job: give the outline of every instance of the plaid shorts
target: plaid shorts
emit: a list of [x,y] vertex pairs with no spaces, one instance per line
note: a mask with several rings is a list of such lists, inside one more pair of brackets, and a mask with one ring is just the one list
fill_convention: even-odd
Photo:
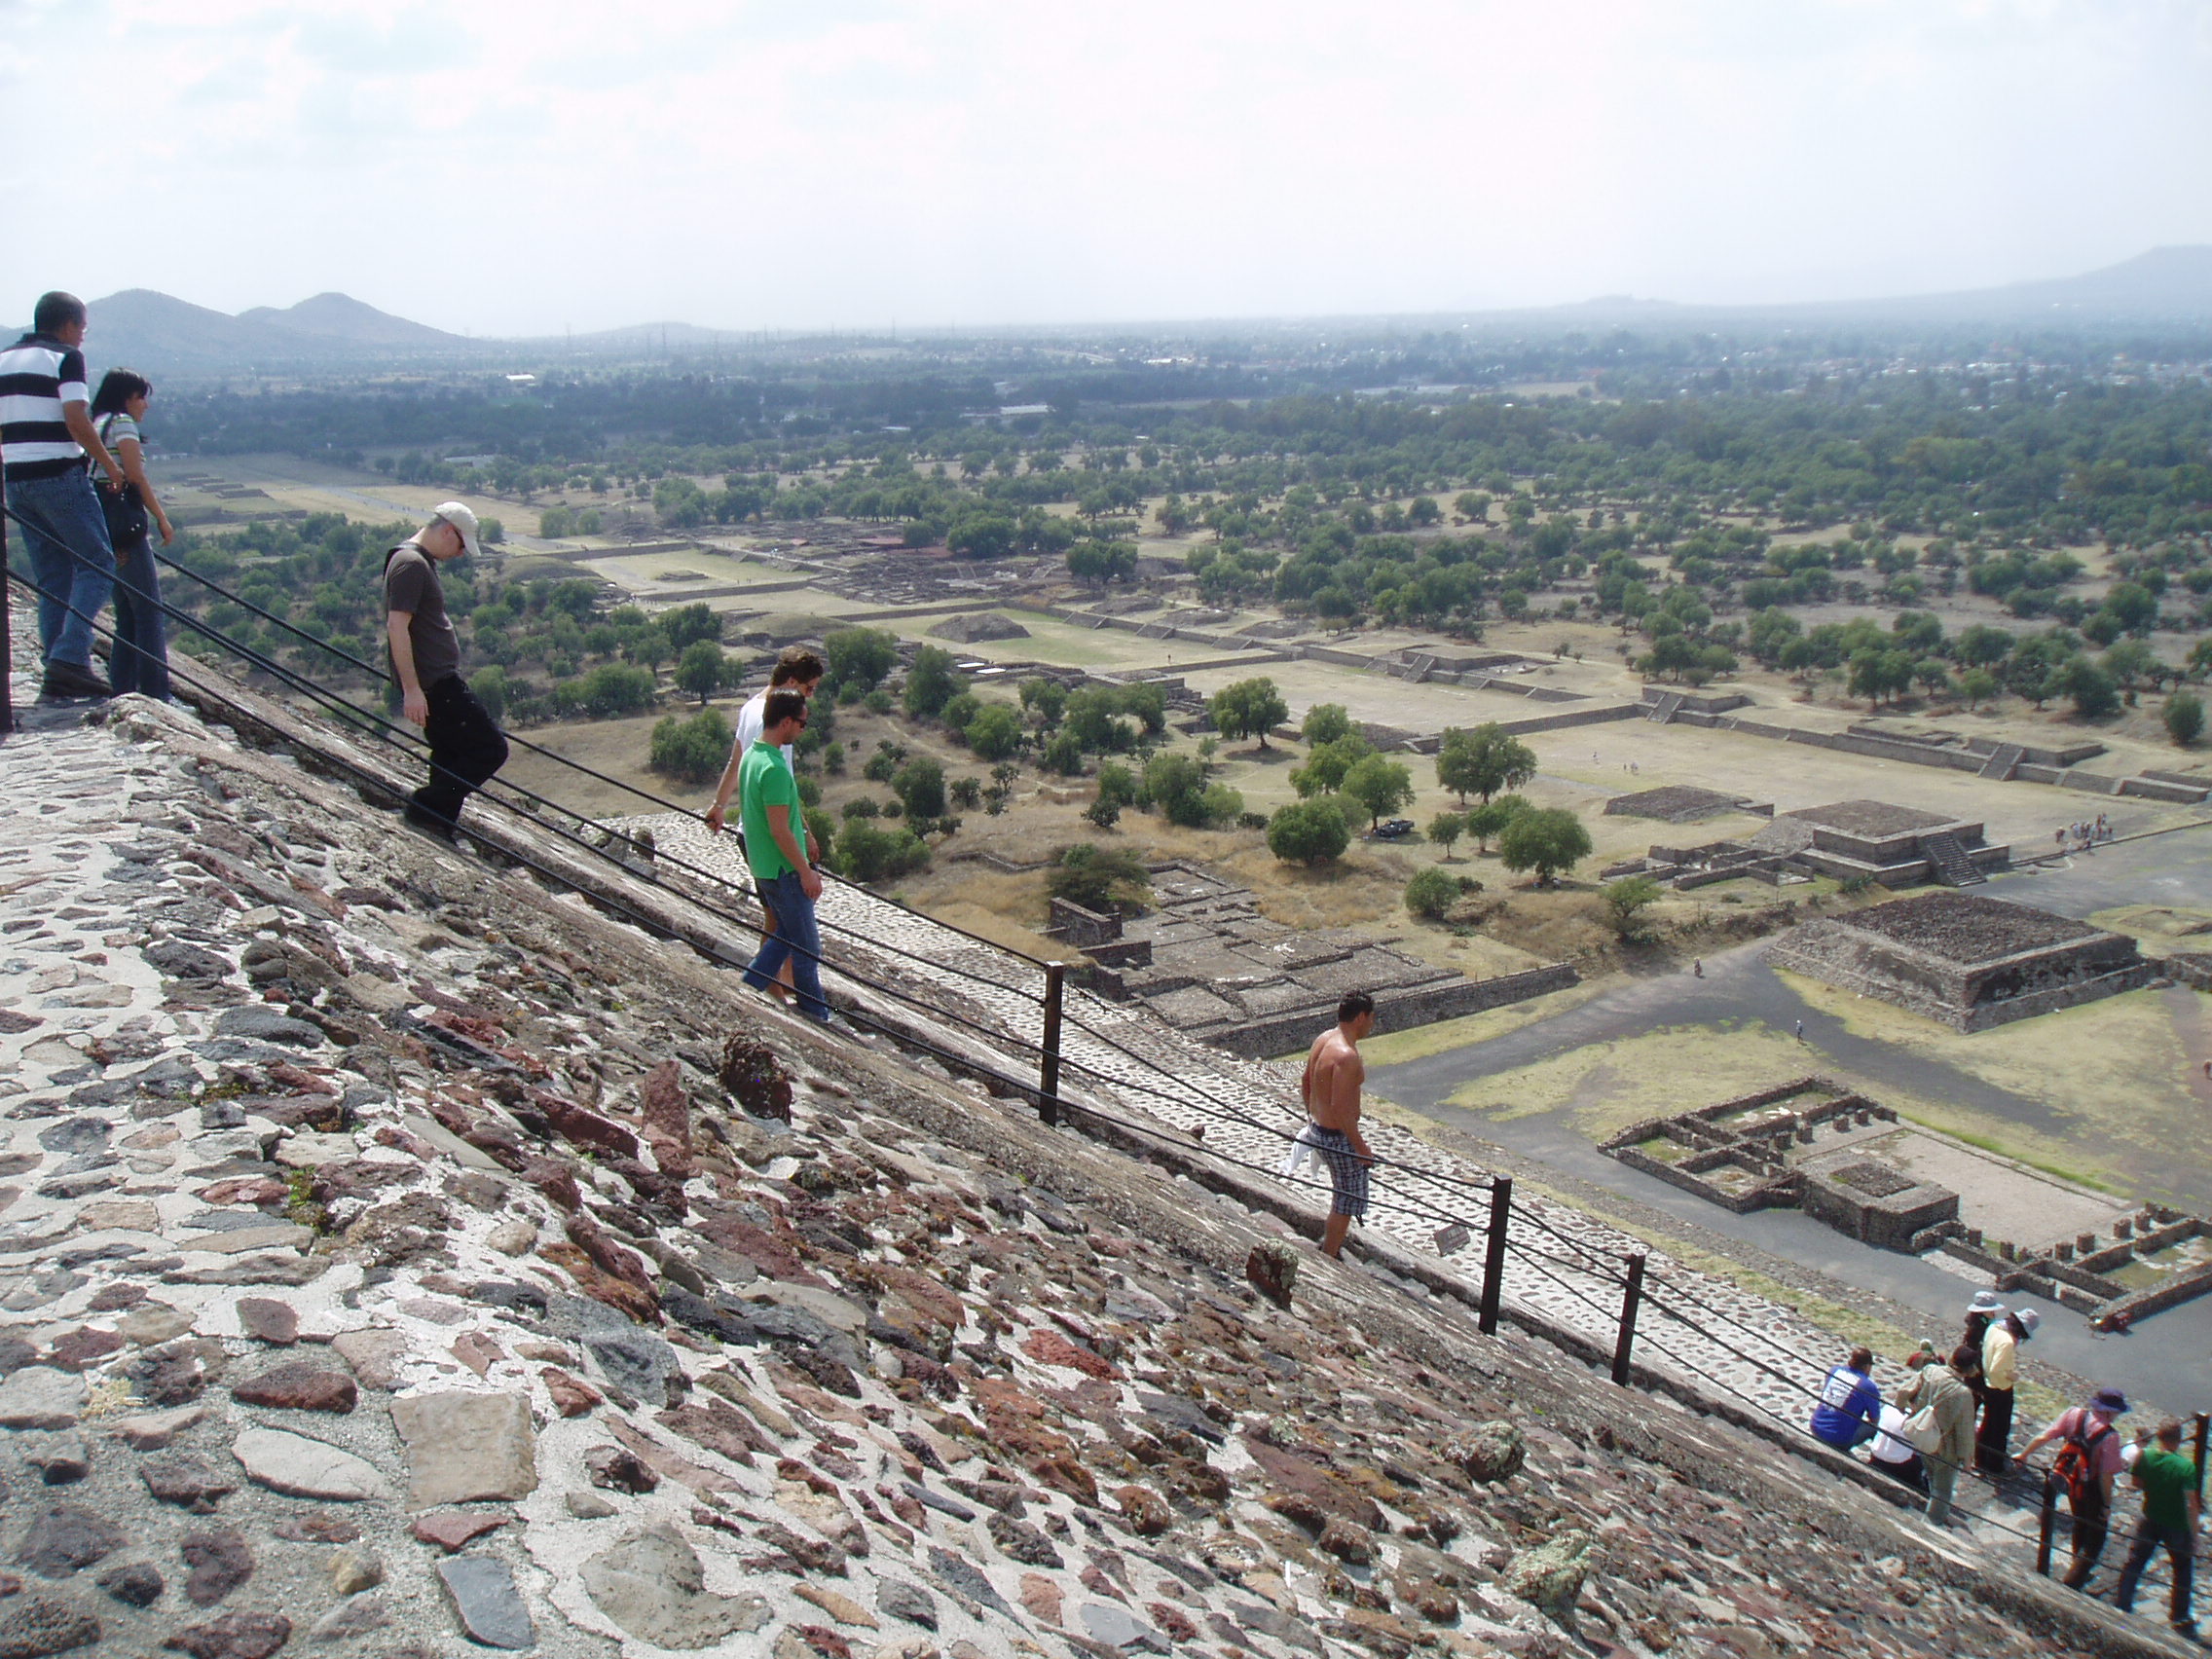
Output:
[[1314,1126],[1311,1138],[1315,1150],[1329,1168],[1333,1187],[1331,1213],[1363,1221],[1369,1206],[1369,1166],[1344,1131]]

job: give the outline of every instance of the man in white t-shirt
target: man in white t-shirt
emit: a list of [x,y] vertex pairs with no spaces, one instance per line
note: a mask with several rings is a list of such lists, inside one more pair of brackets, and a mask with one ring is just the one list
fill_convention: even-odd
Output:
[[[811,648],[794,645],[784,648],[772,669],[769,685],[747,700],[740,711],[733,747],[712,805],[703,817],[711,832],[719,833],[722,830],[732,796],[737,788],[744,756],[762,734],[766,702],[770,691],[791,688],[809,700],[825,676],[827,668],[821,656]],[[809,866],[820,864],[820,851],[810,824],[802,830]],[[792,966],[787,959],[772,989],[782,993],[792,989]],[[776,920],[763,902],[763,939],[773,933]],[[795,773],[793,745],[783,745],[784,758]]]

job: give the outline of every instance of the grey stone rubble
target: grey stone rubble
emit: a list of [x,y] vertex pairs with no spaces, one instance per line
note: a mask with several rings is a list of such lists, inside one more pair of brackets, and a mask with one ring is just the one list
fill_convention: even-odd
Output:
[[[1459,1312],[1306,1256],[1287,1310],[1241,1283],[1245,1256],[1285,1228],[896,1058],[821,1039],[735,989],[732,977],[533,880],[414,837],[336,786],[172,711],[122,699],[105,721],[8,740],[0,830],[0,1436],[2,1651],[462,1654],[496,1643],[554,1654],[660,1654],[668,1641],[820,1659],[1074,1655],[1185,1646],[1237,1655],[1565,1652],[1569,1624],[1629,1655],[1819,1640],[1901,1657],[1946,1640],[2003,1659],[2047,1649],[2031,1629],[2102,1629],[2066,1600],[1722,1423],[1607,1387],[1541,1343],[1481,1344]],[[1206,1080],[1279,1109],[1277,1073],[1213,1056]],[[1775,1527],[1793,1542],[1786,1567],[1765,1560]]]

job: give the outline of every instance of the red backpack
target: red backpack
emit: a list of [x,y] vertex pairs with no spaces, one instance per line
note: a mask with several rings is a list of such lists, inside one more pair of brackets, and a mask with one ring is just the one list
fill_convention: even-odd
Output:
[[2053,1478],[2064,1486],[2071,1506],[2077,1510],[2095,1493],[2101,1496],[2101,1487],[2093,1469],[2092,1449],[2116,1431],[2107,1423],[2085,1439],[2071,1434],[2067,1436],[2053,1463]]

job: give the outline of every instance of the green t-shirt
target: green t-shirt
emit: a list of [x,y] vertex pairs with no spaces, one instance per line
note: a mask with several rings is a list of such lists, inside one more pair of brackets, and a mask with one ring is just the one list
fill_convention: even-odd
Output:
[[793,869],[770,830],[769,807],[780,805],[788,806],[792,834],[803,849],[804,829],[802,809],[796,781],[779,748],[757,739],[741,761],[738,789],[741,805],[741,823],[749,866],[757,880],[771,880]]
[[2144,1514],[2153,1525],[2165,1530],[2183,1530],[2189,1526],[2187,1495],[2195,1488],[2196,1472],[2193,1457],[2153,1445],[2142,1453],[2135,1466],[2142,1483]]

